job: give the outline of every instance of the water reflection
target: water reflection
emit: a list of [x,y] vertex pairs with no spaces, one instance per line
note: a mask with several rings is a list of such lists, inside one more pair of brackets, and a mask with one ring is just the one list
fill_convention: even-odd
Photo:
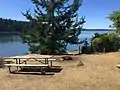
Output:
[[19,36],[20,35],[7,35],[3,34],[5,35],[0,35],[0,43],[8,43],[11,42],[9,43],[16,42],[21,42],[21,40]]
[[21,55],[27,53],[28,49],[28,48],[27,44],[23,44],[21,41],[20,37],[17,35],[1,35],[0,38],[0,56],[3,56],[1,57],[5,56],[4,57],[7,56]]

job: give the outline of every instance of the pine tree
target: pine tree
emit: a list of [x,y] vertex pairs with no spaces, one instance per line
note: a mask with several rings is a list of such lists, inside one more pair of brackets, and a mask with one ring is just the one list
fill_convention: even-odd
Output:
[[73,44],[77,44],[79,40],[78,37],[80,35],[82,27],[85,22],[84,17],[78,18],[78,12],[77,12],[82,3],[82,1],[80,0],[74,0],[73,2],[69,2],[72,0],[32,0],[32,3],[35,5],[34,14],[31,14],[30,10],[29,10],[25,13],[22,14],[29,20],[29,30],[25,30],[22,34],[22,37],[23,41],[29,45],[29,48],[32,53],[50,54],[56,53],[60,53],[65,51],[68,44],[68,43]]
[[120,10],[116,11],[112,11],[114,12],[108,15],[110,16],[106,17],[113,22],[112,26],[111,24],[110,27],[115,29],[116,33],[120,34]]

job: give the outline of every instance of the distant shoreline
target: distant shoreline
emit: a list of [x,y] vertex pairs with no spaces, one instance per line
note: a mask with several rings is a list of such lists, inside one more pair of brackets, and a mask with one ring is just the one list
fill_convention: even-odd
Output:
[[[1,36],[2,34],[5,35],[3,34],[8,35],[12,35],[10,34],[15,35],[20,35],[20,32],[14,31],[11,32],[7,31],[3,32],[5,31],[1,31],[0,34]],[[80,31],[114,31],[114,29],[83,29]]]
[[20,32],[0,32],[0,35],[20,35]]
[[83,29],[80,31],[114,31],[116,29]]

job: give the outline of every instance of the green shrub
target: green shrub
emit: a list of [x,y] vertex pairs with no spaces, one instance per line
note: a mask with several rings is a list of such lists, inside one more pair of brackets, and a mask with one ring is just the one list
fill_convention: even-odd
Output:
[[91,43],[93,48],[95,52],[113,52],[114,51],[115,52],[116,50],[117,52],[120,47],[120,38],[117,34],[113,33],[108,34],[110,33],[106,34],[94,34],[96,35],[92,38]]
[[91,46],[82,46],[82,53],[85,54],[89,54],[93,52],[93,50]]
[[87,42],[87,37],[84,41],[84,45],[82,47],[82,53],[87,54],[89,54],[93,52],[93,48],[90,46],[89,45],[88,40]]
[[102,38],[96,38],[92,40],[92,45],[96,53],[97,52],[102,52],[103,50],[104,45],[103,40]]

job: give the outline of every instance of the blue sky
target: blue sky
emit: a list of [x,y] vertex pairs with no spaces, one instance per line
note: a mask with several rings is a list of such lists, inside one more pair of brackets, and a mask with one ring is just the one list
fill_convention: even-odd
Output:
[[[107,19],[106,17],[115,10],[119,10],[120,8],[120,0],[83,0],[82,8],[81,6],[79,10],[79,15],[82,16],[86,16],[86,23],[84,24],[84,28],[109,28],[109,26],[112,22]],[[29,9],[33,7],[33,3],[32,5],[31,0],[0,0],[1,1],[0,4],[0,17],[7,18],[9,18],[17,20],[26,20],[26,19],[21,13],[21,11],[25,12],[28,8]]]

